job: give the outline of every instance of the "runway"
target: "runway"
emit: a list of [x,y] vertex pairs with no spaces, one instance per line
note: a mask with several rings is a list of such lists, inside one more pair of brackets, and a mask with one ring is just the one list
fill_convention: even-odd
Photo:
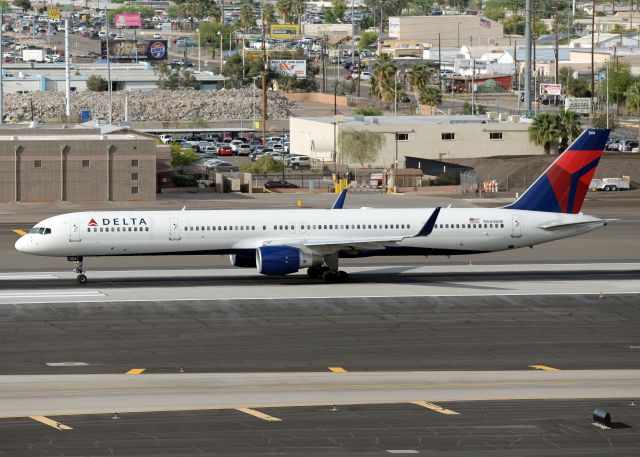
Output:
[[145,270],[126,270],[87,272],[91,282],[84,286],[77,285],[73,273],[40,272],[0,274],[0,304],[30,303],[125,302],[148,301],[157,302],[166,301],[233,300],[312,299],[410,297],[503,296],[597,294],[640,294],[640,263],[591,263],[587,264],[549,264],[527,265],[499,264],[495,265],[405,266],[345,267],[351,278],[347,283],[329,285],[321,281],[308,279],[305,273],[274,278],[258,275],[254,269]]
[[640,370],[530,371],[485,371],[328,373],[154,374],[136,376],[112,375],[0,376],[0,417],[51,416],[111,413],[252,408],[360,404],[396,403],[425,401],[434,402],[490,400],[618,398],[640,398]]

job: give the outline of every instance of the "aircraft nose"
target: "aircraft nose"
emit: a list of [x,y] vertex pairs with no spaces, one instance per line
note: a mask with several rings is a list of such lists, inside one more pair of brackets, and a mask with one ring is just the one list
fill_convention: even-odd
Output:
[[33,246],[32,240],[31,240],[29,235],[24,235],[16,241],[15,245],[15,249],[19,251],[19,252],[28,253],[32,252]]

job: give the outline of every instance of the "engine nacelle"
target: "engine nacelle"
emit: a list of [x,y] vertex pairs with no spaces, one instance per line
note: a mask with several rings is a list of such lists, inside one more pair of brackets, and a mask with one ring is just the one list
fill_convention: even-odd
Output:
[[246,255],[244,254],[230,254],[230,261],[232,266],[243,268],[252,268],[256,267],[256,259],[255,254]]
[[256,249],[256,263],[259,273],[272,276],[281,276],[296,272],[302,268],[307,268],[313,266],[321,265],[323,261],[322,257],[311,254],[294,247],[286,246],[265,246]]

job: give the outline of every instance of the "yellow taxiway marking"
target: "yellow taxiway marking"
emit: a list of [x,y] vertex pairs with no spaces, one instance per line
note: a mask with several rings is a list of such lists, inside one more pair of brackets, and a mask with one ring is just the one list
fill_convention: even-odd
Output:
[[410,403],[432,410],[442,414],[451,415],[458,415],[459,413],[452,410],[447,409],[435,404],[426,402],[427,401],[415,401]]
[[348,371],[341,367],[328,367],[328,368],[331,372],[338,373],[345,373]]
[[529,367],[537,370],[550,371],[560,371],[559,369],[543,365],[530,365]]
[[281,419],[269,415],[253,409],[249,408],[235,408],[239,411],[256,417],[267,421],[281,421]]
[[72,430],[73,428],[44,416],[30,416],[30,418],[49,426],[56,429],[61,430]]
[[131,369],[125,373],[128,375],[137,375],[141,374],[146,370],[143,368],[133,368],[135,369]]
[[20,236],[23,236],[27,234],[27,232],[23,230],[18,229],[14,229],[13,232]]

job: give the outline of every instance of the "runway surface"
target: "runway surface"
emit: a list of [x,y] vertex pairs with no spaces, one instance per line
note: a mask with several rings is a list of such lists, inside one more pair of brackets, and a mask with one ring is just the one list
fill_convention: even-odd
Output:
[[224,374],[204,373],[198,374],[96,375],[0,376],[0,417],[49,416],[108,413],[252,408],[273,407],[418,402],[533,399],[640,398],[640,370],[529,371],[460,371],[337,373],[262,373]]

